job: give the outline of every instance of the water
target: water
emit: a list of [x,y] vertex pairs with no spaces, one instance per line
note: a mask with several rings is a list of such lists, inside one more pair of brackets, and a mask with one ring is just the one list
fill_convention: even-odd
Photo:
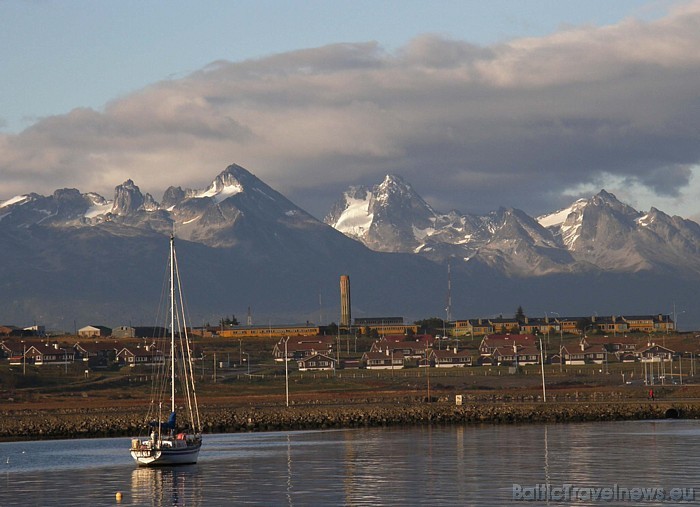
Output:
[[[121,505],[172,506],[237,505],[470,505],[541,504],[545,502],[513,502],[514,484],[522,498],[540,483],[562,488],[566,483],[577,487],[620,488],[685,488],[686,499],[693,487],[700,502],[700,422],[677,420],[635,422],[389,428],[316,431],[205,435],[205,443],[197,465],[162,469],[137,469],[128,453],[130,442],[128,438],[0,443],[0,466],[5,468],[0,480],[0,505],[44,506],[49,505],[82,506],[117,505],[115,493],[122,492]],[[572,501],[552,502],[548,505],[602,505],[581,493]],[[638,501],[601,503],[610,505],[675,505],[680,502]]]

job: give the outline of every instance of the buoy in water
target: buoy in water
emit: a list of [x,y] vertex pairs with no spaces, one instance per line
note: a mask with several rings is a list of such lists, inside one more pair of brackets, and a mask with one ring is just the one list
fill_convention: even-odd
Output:
[[117,492],[115,496],[117,502],[121,502],[122,498],[122,494],[121,492]]

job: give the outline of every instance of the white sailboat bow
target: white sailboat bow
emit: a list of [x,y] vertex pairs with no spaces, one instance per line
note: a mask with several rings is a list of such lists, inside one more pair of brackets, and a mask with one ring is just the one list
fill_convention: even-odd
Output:
[[[162,374],[154,375],[153,391],[150,410],[145,421],[150,433],[147,438],[134,438],[131,442],[131,455],[139,466],[164,466],[196,463],[202,443],[201,426],[194,383],[194,370],[192,362],[192,352],[185,319],[183,300],[173,236],[171,236],[169,261],[170,275],[170,306],[169,310],[170,326],[169,356],[165,353],[165,360],[162,366]],[[163,408],[169,396],[170,402],[170,413],[166,421],[163,415]]]

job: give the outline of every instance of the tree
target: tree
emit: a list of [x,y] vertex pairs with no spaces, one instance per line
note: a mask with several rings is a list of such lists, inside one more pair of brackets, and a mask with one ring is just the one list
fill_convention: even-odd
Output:
[[437,332],[441,333],[444,326],[444,322],[443,319],[436,317],[432,317],[425,319],[416,321],[413,323],[419,327],[419,328],[424,330],[424,332],[434,334]]
[[220,324],[222,328],[229,327],[231,327],[239,325],[239,323],[234,314],[229,318],[230,317],[225,317],[220,320]]
[[586,333],[587,328],[589,328],[592,321],[590,319],[584,318],[579,318],[576,322],[576,327],[578,331],[582,334]]
[[519,322],[524,322],[526,317],[526,316],[522,307],[523,306],[518,306],[517,311],[516,309],[515,319]]

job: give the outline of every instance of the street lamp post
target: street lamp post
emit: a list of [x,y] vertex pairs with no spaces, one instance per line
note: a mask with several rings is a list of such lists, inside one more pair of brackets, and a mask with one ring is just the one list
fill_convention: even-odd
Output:
[[557,319],[554,321],[558,323],[560,334],[560,341],[559,352],[560,372],[563,372],[563,327],[560,314],[558,312],[550,311],[549,313],[557,315]]
[[245,352],[243,352],[241,353],[247,356],[247,373],[250,378],[250,357],[249,353]]
[[540,345],[541,365],[542,380],[543,400],[546,404],[546,393],[545,380],[544,363],[544,348],[543,350],[541,335],[540,336],[539,341]]
[[289,335],[284,341],[285,345],[285,352],[284,356],[285,366],[285,379],[286,401],[286,405],[288,408],[289,404],[289,395],[288,372],[288,349],[287,344],[289,339]]

